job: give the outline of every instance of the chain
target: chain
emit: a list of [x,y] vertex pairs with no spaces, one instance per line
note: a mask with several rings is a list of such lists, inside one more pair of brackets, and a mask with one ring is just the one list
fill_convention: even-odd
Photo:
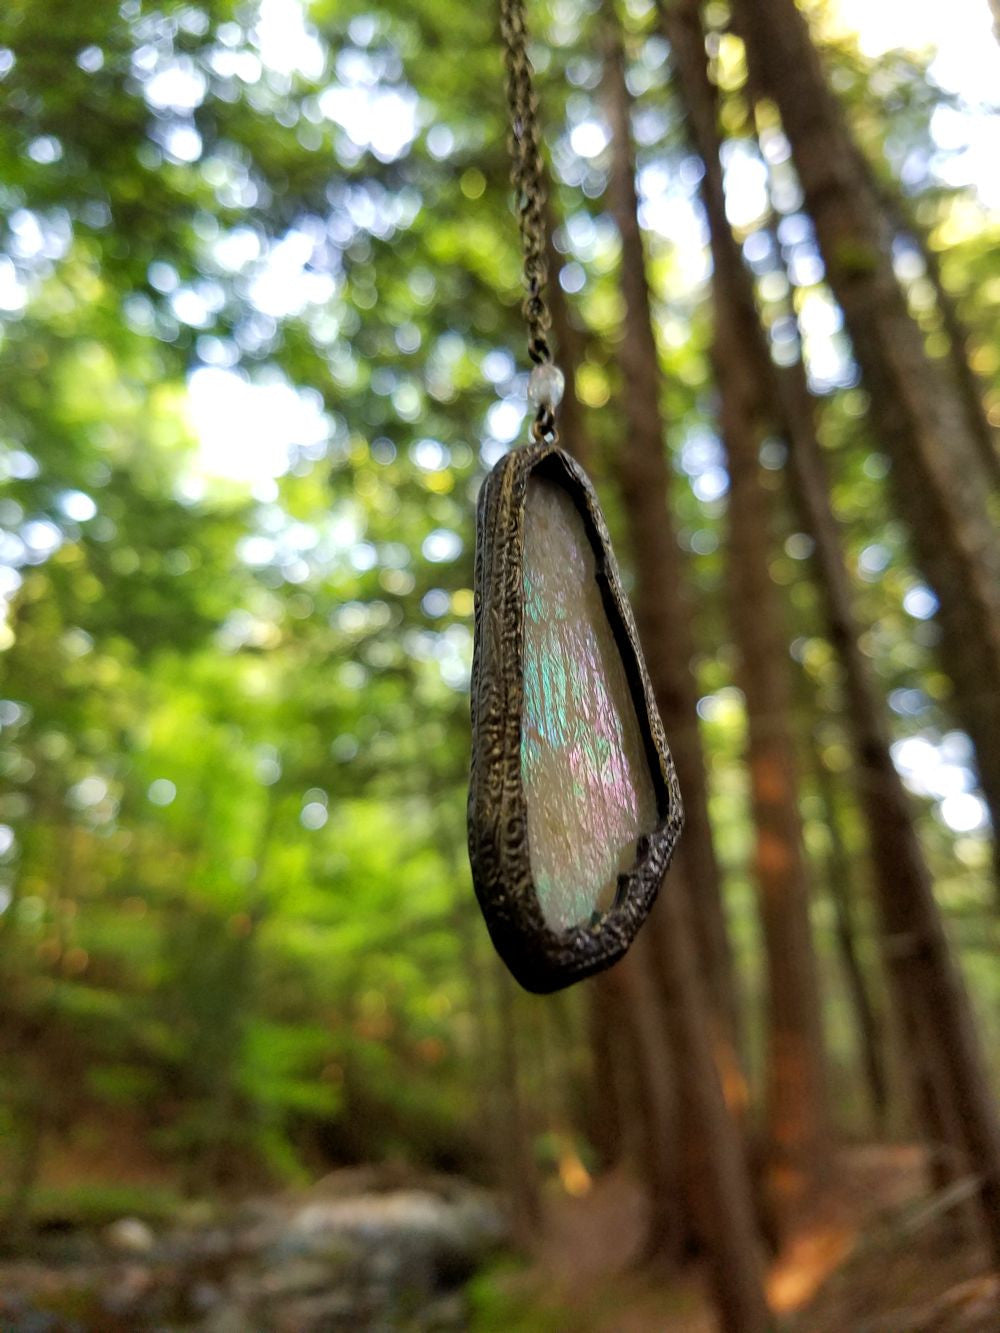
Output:
[[[551,319],[544,293],[548,270],[545,241],[545,180],[539,141],[537,102],[527,48],[527,31],[523,0],[500,0],[500,25],[506,69],[506,89],[510,126],[508,141],[512,163],[511,180],[514,187],[524,261],[524,279],[526,290],[523,311],[527,326],[529,355],[536,368],[552,365],[552,355],[548,339]],[[539,403],[533,433],[537,439],[555,436],[554,403],[544,396]]]

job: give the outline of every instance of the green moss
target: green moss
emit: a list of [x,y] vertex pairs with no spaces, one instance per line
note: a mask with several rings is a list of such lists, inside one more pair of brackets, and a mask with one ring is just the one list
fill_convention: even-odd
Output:
[[[39,1189],[33,1196],[30,1208],[31,1222],[35,1227],[56,1224],[71,1227],[101,1227],[125,1216],[136,1217],[152,1225],[174,1221],[186,1215],[192,1205],[178,1194],[168,1189],[144,1186],[103,1185],[87,1184],[72,1187]],[[6,1196],[0,1193],[0,1214],[6,1203]]]

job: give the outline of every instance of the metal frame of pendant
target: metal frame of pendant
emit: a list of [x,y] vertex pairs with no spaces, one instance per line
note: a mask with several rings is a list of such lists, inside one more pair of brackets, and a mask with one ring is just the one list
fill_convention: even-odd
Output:
[[[544,443],[517,448],[498,462],[480,490],[475,565],[475,646],[472,671],[472,762],[468,809],[469,852],[475,891],[495,948],[519,983],[531,992],[553,992],[613,964],[627,951],[653,904],[684,823],[681,795],[628,602],[594,488],[580,466],[557,445]],[[530,864],[526,803],[521,774],[521,722],[523,703],[523,525],[528,478],[536,472],[560,484],[573,499],[596,557],[597,579],[614,637],[622,658],[657,799],[658,827],[638,839],[636,859],[630,871],[619,876],[615,901],[596,921],[556,933],[546,925],[538,901]]]

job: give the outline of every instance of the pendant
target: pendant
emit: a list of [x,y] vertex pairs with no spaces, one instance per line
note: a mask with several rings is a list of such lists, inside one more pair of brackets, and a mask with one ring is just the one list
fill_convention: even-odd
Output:
[[472,675],[472,762],[468,814],[469,848],[474,888],[494,945],[516,979],[530,992],[552,992],[613,964],[625,953],[651,908],[682,828],[683,812],[676,776],[597,495],[579,464],[554,444],[542,443],[515,449],[498,462],[482,487],[478,506],[475,581],[475,642]]

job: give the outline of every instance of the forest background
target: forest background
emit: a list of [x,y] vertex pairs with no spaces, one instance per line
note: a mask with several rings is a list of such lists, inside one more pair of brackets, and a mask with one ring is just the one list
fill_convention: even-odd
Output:
[[[1000,811],[1000,581],[995,578],[1000,278],[1000,53],[987,0],[938,5],[810,3],[807,30],[790,2],[537,3],[529,15],[552,185],[550,270],[556,357],[571,379],[562,436],[594,475],[625,569],[688,804],[688,828],[658,916],[627,966],[551,1000],[516,993],[494,959],[471,892],[465,844],[474,503],[486,469],[527,434],[519,256],[506,150],[501,57],[493,8],[430,0],[409,3],[8,0],[0,17],[0,590],[5,598],[0,685],[0,1206],[19,1235],[47,1217],[169,1211],[182,1196],[229,1197],[315,1178],[335,1165],[393,1161],[505,1185],[520,1234],[532,1233],[553,1191],[583,1196],[606,1168],[630,1158],[648,1185],[650,1254],[726,1245],[683,1181],[691,1163],[728,1163],[710,1197],[747,1196],[766,1244],[777,1251],[828,1182],[837,1144],[922,1141],[937,1190],[965,1182],[988,1214],[1000,1199],[1000,1148],[993,1100],[1000,1035],[996,862],[990,830]],[[756,1259],[731,1298],[753,1324]],[[718,1073],[730,1115],[711,1111]]]

